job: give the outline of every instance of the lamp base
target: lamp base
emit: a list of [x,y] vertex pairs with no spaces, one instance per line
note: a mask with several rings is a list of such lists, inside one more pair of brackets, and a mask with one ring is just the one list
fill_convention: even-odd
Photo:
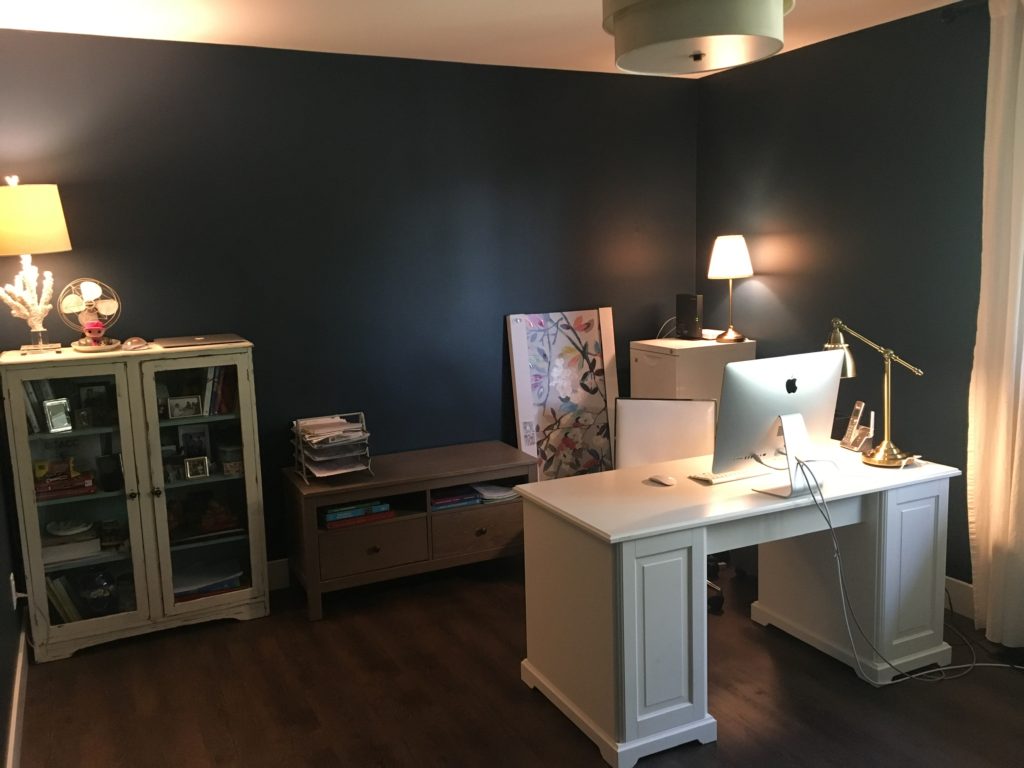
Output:
[[720,334],[715,339],[715,341],[721,343],[731,343],[742,342],[746,340],[745,336],[730,325],[727,330]]
[[915,455],[903,451],[898,448],[890,441],[884,440],[872,449],[863,453],[862,458],[863,463],[873,466],[888,468],[901,468],[909,461],[915,458]]

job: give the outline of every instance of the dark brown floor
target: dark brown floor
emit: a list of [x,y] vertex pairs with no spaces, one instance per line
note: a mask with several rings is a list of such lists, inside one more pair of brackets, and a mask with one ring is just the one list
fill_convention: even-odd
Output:
[[[30,667],[22,758],[25,768],[208,766],[476,767],[489,766],[599,767],[604,765],[595,746],[538,692],[525,688],[518,675],[525,649],[524,604],[521,565],[512,560],[469,567],[328,595],[323,622],[307,622],[298,591],[274,592],[271,617],[249,622],[220,622],[159,633],[81,651],[74,658]],[[688,745],[643,759],[639,767],[891,766],[969,767],[1024,765],[1024,673],[980,668],[963,679],[932,684],[911,682],[878,690],[858,680],[850,669],[778,631],[750,622],[751,580],[723,578],[728,594],[725,614],[709,617],[710,709],[719,720],[718,743]],[[956,662],[968,658],[960,639],[946,631]]]

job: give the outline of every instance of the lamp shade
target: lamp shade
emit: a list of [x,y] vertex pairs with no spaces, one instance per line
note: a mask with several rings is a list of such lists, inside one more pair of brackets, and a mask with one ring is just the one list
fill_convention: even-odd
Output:
[[844,353],[844,358],[840,377],[844,379],[853,378],[857,376],[856,363],[850,348],[842,332],[838,326],[834,326],[827,341],[822,348],[826,350],[841,349]]
[[752,267],[745,239],[742,235],[725,235],[716,238],[712,251],[707,278],[712,279],[728,279],[749,277],[753,275]]
[[615,37],[615,63],[620,70],[644,74],[679,75],[713,71],[764,59],[778,52],[784,46],[783,16],[792,9],[796,0],[603,0],[603,28]]
[[0,186],[0,256],[59,252],[72,250],[57,186],[52,184],[20,185]]

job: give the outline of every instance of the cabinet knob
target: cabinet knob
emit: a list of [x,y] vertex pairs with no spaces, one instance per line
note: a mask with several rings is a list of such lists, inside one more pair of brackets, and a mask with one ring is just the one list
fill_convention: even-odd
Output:
[[163,492],[162,489],[158,488],[154,488],[152,492],[154,496],[158,497],[162,496]]
[[367,554],[372,555],[377,554],[381,552],[381,547],[378,545],[371,545],[367,550]]
[[486,535],[488,530],[486,527],[480,527],[475,530],[475,536],[480,537]]
[[131,491],[126,495],[129,500],[133,500],[137,499],[139,494],[135,491]]

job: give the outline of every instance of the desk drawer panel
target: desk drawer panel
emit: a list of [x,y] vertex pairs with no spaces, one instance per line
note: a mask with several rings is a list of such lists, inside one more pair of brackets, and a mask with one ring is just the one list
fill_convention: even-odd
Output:
[[519,549],[522,545],[522,504],[519,500],[508,503],[474,506],[432,513],[433,557],[438,558],[513,546]]
[[328,580],[428,559],[427,524],[425,516],[417,516],[406,520],[400,519],[320,533],[319,538],[321,580]]

